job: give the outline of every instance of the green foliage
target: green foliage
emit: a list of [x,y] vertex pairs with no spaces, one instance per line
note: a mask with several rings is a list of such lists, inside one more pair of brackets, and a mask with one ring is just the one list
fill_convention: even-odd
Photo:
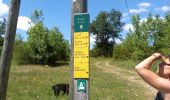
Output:
[[0,37],[5,33],[6,21],[6,19],[4,17],[2,21],[0,21]]
[[57,28],[53,28],[53,29],[49,31],[49,40],[48,44],[49,42],[48,46],[49,44],[48,48],[48,52],[50,56],[49,57],[49,61],[52,61],[53,63],[57,61],[55,60],[60,60],[60,59],[64,60],[68,60],[69,58],[70,52],[69,45],[68,41],[64,39],[62,34],[59,32]]
[[6,20],[4,17],[2,21],[0,21],[0,55],[2,51],[4,38],[1,36],[5,34]]
[[43,15],[41,11],[35,11],[34,14],[31,15],[34,16],[30,19],[33,19],[33,23],[32,27],[28,30],[28,40],[25,42],[21,41],[23,40],[21,39],[16,40],[15,47],[15,58],[18,64],[28,64],[26,63],[33,64],[39,64],[48,65],[52,65],[56,64],[56,62],[60,60],[64,60],[65,61],[69,59],[70,50],[68,41],[64,39],[62,34],[58,30],[56,27],[49,29],[46,27],[44,25],[42,21]]
[[127,58],[137,60],[143,59],[150,55],[151,53],[155,52],[159,52],[167,54],[170,48],[169,47],[170,43],[167,41],[170,39],[170,35],[169,33],[170,31],[168,27],[168,16],[170,15],[167,15],[165,20],[161,19],[158,14],[154,16],[150,14],[149,15],[145,21],[141,21],[139,15],[132,16],[132,20],[133,30],[129,30],[129,32],[126,37],[121,44],[119,44],[114,48],[113,53],[114,59],[117,58],[122,58],[120,59]]
[[63,39],[63,35],[59,32],[57,28],[52,28],[54,29],[49,30],[45,27],[44,27],[42,23],[38,23],[28,31],[29,36],[28,38],[28,42],[31,54],[32,62],[32,63],[41,64],[55,64],[57,60],[67,60],[69,56],[69,46],[68,41],[67,41]]
[[120,59],[125,60],[129,58],[130,52],[128,48],[127,50],[125,46],[124,48],[125,45],[119,44],[115,46],[113,50],[113,58],[119,60]]
[[31,59],[29,47],[27,42],[25,42],[21,39],[17,38],[15,41],[14,50],[14,56],[13,57],[15,62],[20,65],[21,64],[27,64],[31,63],[31,61],[30,63]]
[[170,37],[170,12],[168,12],[165,17],[165,22],[164,20],[165,24],[164,26],[165,26],[163,33],[164,31],[165,35],[165,38],[161,39],[162,43],[164,46],[165,47],[161,48],[161,51],[165,54],[169,55],[170,45],[170,41],[169,43]]
[[115,44],[115,38],[120,38],[120,34],[119,34],[122,30],[123,23],[120,21],[122,16],[121,12],[114,9],[113,9],[109,12],[103,11],[99,13],[95,20],[91,23],[90,28],[90,32],[94,35],[96,36],[96,42],[95,40],[96,46],[96,47],[98,50],[98,54],[108,57],[106,56],[112,56],[112,53],[113,47]]
[[96,46],[95,44],[92,50],[90,50],[90,57],[97,57],[101,55],[100,51]]
[[29,37],[28,38],[28,42],[31,54],[30,54],[33,61],[32,61],[33,63],[42,64],[46,64],[48,58],[47,54],[48,56],[47,52],[48,54],[47,50],[48,46],[47,48],[48,36],[48,29],[45,27],[44,26],[42,23],[37,23],[37,24],[29,29],[28,33]]
[[[35,10],[31,15],[31,21],[33,24],[42,23],[44,19],[42,10]],[[30,24],[31,24],[31,23],[30,22]]]

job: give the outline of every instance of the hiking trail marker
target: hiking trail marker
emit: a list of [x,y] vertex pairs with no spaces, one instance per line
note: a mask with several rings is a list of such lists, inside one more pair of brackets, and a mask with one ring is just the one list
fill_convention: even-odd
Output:
[[89,78],[89,34],[88,30],[89,24],[89,14],[85,13],[81,13],[79,14],[75,14],[74,17],[74,78]]
[[82,80],[81,79],[77,80],[77,88],[78,92],[82,92],[86,93],[86,80]]

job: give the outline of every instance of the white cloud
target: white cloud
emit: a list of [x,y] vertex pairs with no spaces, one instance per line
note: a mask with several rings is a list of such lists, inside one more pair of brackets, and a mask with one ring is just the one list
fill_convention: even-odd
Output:
[[[147,17],[143,17],[145,18],[140,19],[140,23],[145,22],[147,21]],[[164,16],[160,16],[159,18],[163,20],[165,19]],[[156,17],[154,16],[151,17],[155,20],[156,20]]]
[[94,35],[90,35],[90,42],[93,43],[95,42],[95,36]]
[[137,14],[145,12],[149,12],[149,10],[145,8],[140,8],[138,9],[130,9],[129,12],[133,14]]
[[130,29],[133,30],[133,28],[132,24],[127,24],[122,28],[126,31],[129,31]]
[[151,4],[147,2],[142,2],[144,3],[139,3],[138,6],[140,8],[146,8],[151,6]]
[[0,16],[2,16],[8,13],[9,7],[7,5],[2,2],[2,0],[0,0]]
[[170,6],[163,6],[162,8],[161,6],[161,11],[165,12],[170,11]]
[[3,18],[0,18],[0,21],[3,21]]
[[164,16],[160,16],[160,19],[164,20],[166,18]]
[[124,13],[123,12],[122,17],[127,17],[128,15],[128,13]]
[[115,41],[118,45],[119,44],[123,42],[121,40],[116,38]]
[[90,35],[90,49],[92,49],[95,44],[95,38],[94,40],[95,36],[96,35]]
[[17,28],[21,30],[26,31],[30,28],[30,26],[29,22],[31,22],[31,21],[28,17],[24,16],[19,16],[18,19]]
[[142,22],[146,22],[147,20],[147,18],[143,18],[139,21]]
[[[28,17],[23,16],[19,16],[18,19],[17,28],[21,30],[27,31],[28,29],[29,27],[30,29],[30,26],[28,22],[32,22],[31,21]],[[8,12],[9,8],[7,4],[3,3],[3,0],[0,0],[0,15],[1,17],[7,14],[8,14]],[[2,20],[1,18],[0,20]]]
[[165,6],[167,5],[160,7],[154,9],[157,11],[167,12],[170,11],[170,6]]
[[143,2],[143,3],[136,4],[138,5],[138,9],[130,9],[129,12],[133,14],[137,14],[147,12],[149,12],[148,7],[152,6],[151,5],[151,4],[147,2]]
[[124,21],[128,19],[129,17],[128,18],[128,13],[124,13],[123,12],[121,21]]

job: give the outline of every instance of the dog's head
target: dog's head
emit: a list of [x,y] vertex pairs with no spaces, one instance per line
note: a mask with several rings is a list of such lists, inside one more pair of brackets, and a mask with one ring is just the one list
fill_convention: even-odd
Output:
[[55,89],[55,85],[51,87],[53,88],[52,89],[54,90]]
[[52,89],[55,91],[60,91],[62,89],[60,85],[59,84],[55,84],[57,85],[52,86]]

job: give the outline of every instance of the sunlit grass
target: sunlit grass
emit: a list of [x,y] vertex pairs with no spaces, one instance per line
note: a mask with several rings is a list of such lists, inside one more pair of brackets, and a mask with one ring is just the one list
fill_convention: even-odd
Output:
[[[70,70],[69,65],[54,67],[35,65],[28,65],[18,66],[14,64],[11,67],[11,69],[8,88],[7,99],[8,100],[68,100],[69,96],[66,95],[62,96],[62,95],[57,98],[54,95],[52,89],[51,89],[54,84],[59,83],[69,83],[70,74]],[[119,76],[111,74],[112,73],[107,73],[96,67],[95,63],[99,61],[103,62],[100,64],[105,64],[103,63],[107,61],[112,59],[109,58],[91,58],[90,71],[90,100],[147,100],[145,91],[142,86],[139,85],[128,81],[123,79]],[[127,69],[128,71],[128,67],[126,65]]]
[[[91,96],[91,100],[147,100],[145,90],[140,85],[127,81],[122,78],[120,78],[124,76],[119,76],[104,72],[100,70],[95,67],[94,63],[98,61],[101,61],[102,64],[107,61],[111,59],[109,58],[97,58],[99,59],[92,58],[91,63]],[[104,65],[103,67],[105,67]]]
[[[34,65],[29,65],[25,66],[12,66],[12,67],[10,75],[8,92],[7,96],[7,100],[56,100],[56,98],[53,93],[52,88],[52,86],[56,84],[57,83],[69,83],[69,68],[68,66],[56,67],[50,67]],[[61,98],[60,100],[64,99],[62,100],[68,99],[68,96],[62,96],[58,97]]]

